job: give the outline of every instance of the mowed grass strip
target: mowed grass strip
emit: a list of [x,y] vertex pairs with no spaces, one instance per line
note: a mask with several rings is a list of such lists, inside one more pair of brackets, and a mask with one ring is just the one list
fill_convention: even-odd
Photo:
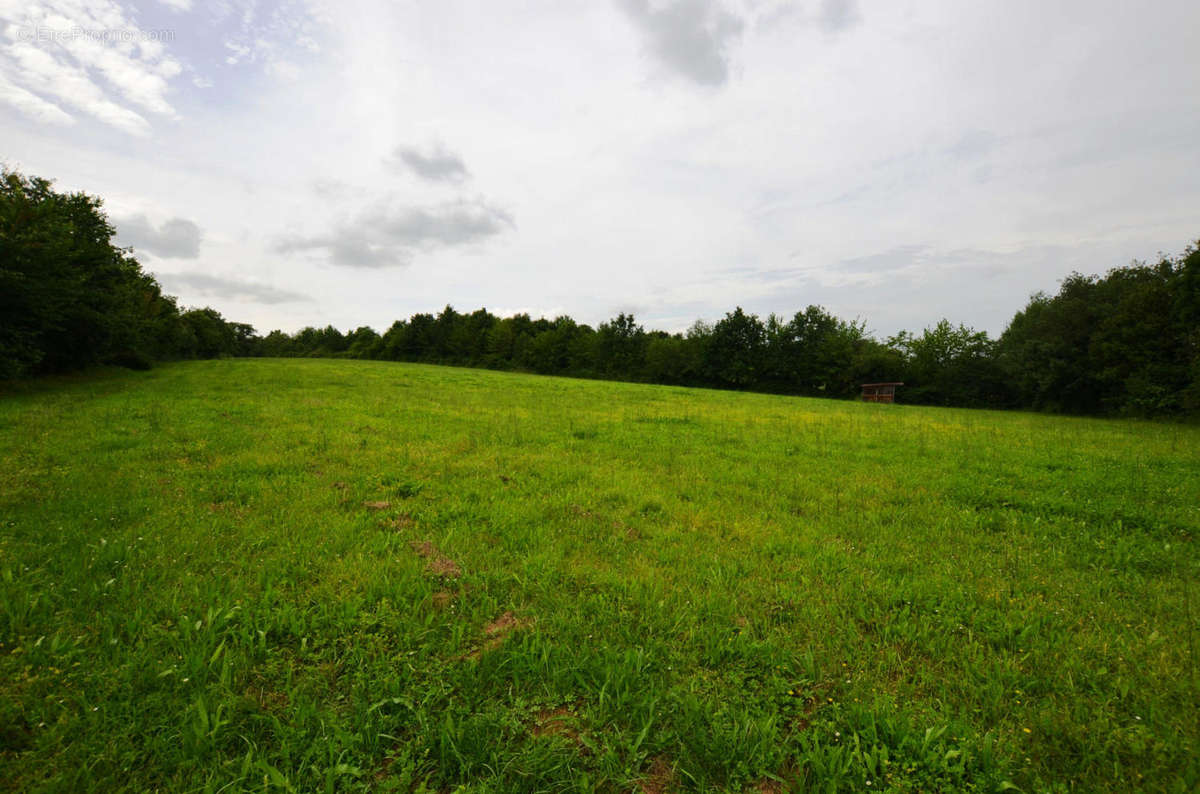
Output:
[[0,784],[15,790],[571,791],[1106,790],[1191,791],[1200,785],[1197,652],[1200,429],[1188,426],[838,402],[359,361],[228,360],[167,365],[145,373],[101,373],[11,387],[0,399]]

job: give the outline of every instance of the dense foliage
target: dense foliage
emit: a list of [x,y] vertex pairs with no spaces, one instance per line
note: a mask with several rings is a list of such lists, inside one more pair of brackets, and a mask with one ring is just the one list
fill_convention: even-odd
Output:
[[714,325],[698,321],[685,333],[648,332],[626,313],[593,329],[568,318],[534,319],[524,314],[500,319],[483,309],[465,315],[448,306],[438,315],[423,313],[393,324],[382,336],[366,326],[344,335],[335,328],[306,328],[292,336],[276,330],[253,347],[260,355],[368,358],[532,371],[540,373],[821,396],[855,396],[862,382],[904,381],[899,399],[907,403],[1147,415],[1193,412],[1200,407],[1200,254],[1190,249],[1178,258],[1114,269],[1103,277],[1072,274],[1055,297],[1037,293],[997,341],[984,332],[943,320],[917,334],[903,332],[879,342],[865,332],[863,323],[841,320],[815,305],[788,319],[772,314],[764,320],[737,307]]
[[83,193],[56,193],[49,181],[6,172],[0,178],[0,378],[72,370],[99,364],[115,364],[143,369],[158,359],[248,354],[252,327],[227,322],[213,309],[181,311],[173,297],[163,294],[159,285],[127,251],[112,244],[114,230],[101,209],[101,199]]
[[905,331],[881,341],[866,333],[864,322],[838,319],[820,306],[810,306],[789,318],[771,314],[765,320],[738,307],[713,325],[699,320],[685,334],[647,331],[626,313],[593,328],[567,317],[533,319],[525,314],[501,318],[481,309],[465,315],[448,306],[438,314],[421,313],[395,323],[381,335],[367,326],[345,334],[333,326],[257,336],[251,326],[227,321],[211,308],[182,311],[127,251],[112,245],[113,232],[95,196],[55,193],[48,181],[5,172],[0,190],[0,377],[68,370],[101,363],[146,367],[154,359],[231,356],[340,357],[435,363],[585,377],[837,397],[854,396],[863,381],[903,381],[900,401],[943,405],[1032,408],[1076,413],[1177,414],[1200,410],[1200,251],[1190,247],[1181,257],[1113,269],[1104,276],[1070,275],[1056,295],[1036,294],[999,338],[943,320],[917,334]]
[[291,336],[275,330],[257,345],[262,355],[370,358],[534,371],[539,373],[806,394],[850,395],[862,378],[902,373],[904,363],[899,354],[865,335],[861,325],[840,320],[814,305],[789,320],[772,315],[765,321],[738,308],[713,325],[698,322],[684,334],[645,330],[631,315],[623,314],[594,328],[567,317],[534,319],[525,314],[501,318],[481,309],[466,315],[448,306],[438,314],[418,314],[393,324],[381,337],[368,327],[343,335],[335,328],[306,328]]
[[1200,251],[1193,247],[1176,259],[1165,257],[1153,265],[1139,263],[1109,271],[1105,277],[1073,275],[1066,279],[1057,296],[1036,295],[1022,312],[1018,312],[997,344],[996,358],[1013,382],[1019,404],[1036,408],[1084,413],[1119,412],[1148,414],[1194,411],[1200,408]]

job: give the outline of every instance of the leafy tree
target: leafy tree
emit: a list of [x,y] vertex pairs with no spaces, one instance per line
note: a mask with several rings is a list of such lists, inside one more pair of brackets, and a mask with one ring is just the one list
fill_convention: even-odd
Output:
[[261,340],[259,347],[259,354],[268,357],[284,357],[293,355],[293,342],[292,337],[280,330],[274,330]]
[[694,363],[690,361],[687,341],[681,334],[671,335],[660,332],[651,334],[646,346],[644,376],[647,381],[659,383],[683,384],[692,381],[697,374]]
[[904,382],[908,374],[908,365],[902,352],[889,344],[864,336],[856,346],[849,379],[848,394],[853,394],[859,385],[865,383],[890,382]]
[[545,374],[559,374],[569,372],[572,367],[572,350],[574,341],[579,334],[579,327],[571,317],[561,316],[554,320],[550,327],[533,337],[529,351],[530,366],[537,372]]
[[596,364],[596,372],[611,377],[631,379],[639,374],[643,368],[645,349],[647,339],[643,327],[637,324],[633,314],[620,313],[617,317],[598,326],[595,346]]
[[225,322],[219,312],[210,308],[188,310],[182,314],[181,319],[191,341],[189,351],[192,356],[200,358],[211,358],[234,355],[238,348],[238,336],[231,324]]
[[756,315],[746,313],[738,306],[714,326],[706,348],[706,362],[708,374],[717,385],[736,388],[751,388],[763,379],[765,367],[766,331],[763,324]]
[[854,362],[864,336],[862,324],[842,321],[819,306],[811,305],[786,322],[771,314],[766,324],[766,348],[764,356],[764,379],[778,390],[800,393],[832,396],[852,393],[855,383]]
[[982,331],[977,331],[964,325],[954,326],[944,319],[931,328],[926,328],[919,337],[904,331],[889,339],[889,344],[901,353],[907,365],[905,396],[906,401],[948,405],[970,405],[979,406],[1003,403],[1005,393],[1004,378],[995,362],[993,341]]
[[497,320],[490,325],[477,320],[478,327],[487,329],[483,336],[482,363],[488,367],[498,369],[528,368],[532,366],[534,337],[538,334],[538,325],[525,313]]
[[378,357],[381,344],[381,338],[378,333],[368,326],[362,326],[347,335],[345,353],[349,358],[369,359]]
[[392,324],[382,337],[380,345],[380,357],[386,360],[395,361],[403,360],[407,344],[407,336],[408,322],[403,320],[398,320]]
[[[0,377],[13,377],[28,373],[60,371],[107,363],[146,368],[151,360],[196,354],[200,345],[208,346],[213,335],[224,337],[229,329],[209,328],[200,316],[180,313],[174,298],[163,295],[157,281],[143,270],[131,253],[112,244],[114,231],[103,212],[101,199],[84,193],[57,193],[49,180],[5,171],[0,177]],[[254,331],[248,325],[231,329],[233,345],[218,345],[223,353],[245,354]]]
[[1200,312],[1200,258],[1193,246],[1177,259],[1165,257],[1152,266],[1141,262],[1110,270],[1104,277],[1071,274],[1054,297],[1038,293],[1013,319],[999,341],[998,360],[1016,388],[1020,403],[1034,408],[1089,413],[1161,414],[1196,409],[1200,367],[1197,363],[1198,340],[1196,319]]
[[416,361],[432,361],[436,359],[437,343],[437,319],[432,315],[425,312],[411,316],[404,339],[405,346],[403,352],[403,360]]

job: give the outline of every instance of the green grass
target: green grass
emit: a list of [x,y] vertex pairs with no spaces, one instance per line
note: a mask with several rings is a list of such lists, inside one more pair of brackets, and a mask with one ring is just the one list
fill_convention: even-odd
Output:
[[18,386],[0,399],[0,785],[19,790],[576,791],[938,791],[1193,791],[1200,784],[1197,650],[1200,429],[1186,426],[838,402],[369,362],[232,360],[167,365],[146,373],[103,373]]

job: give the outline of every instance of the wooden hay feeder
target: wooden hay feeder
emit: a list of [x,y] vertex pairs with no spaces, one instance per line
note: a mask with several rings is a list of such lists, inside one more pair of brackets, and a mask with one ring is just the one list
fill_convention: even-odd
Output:
[[866,402],[887,403],[894,403],[896,387],[904,385],[902,382],[888,382],[882,383],[862,384],[862,392],[861,399]]

